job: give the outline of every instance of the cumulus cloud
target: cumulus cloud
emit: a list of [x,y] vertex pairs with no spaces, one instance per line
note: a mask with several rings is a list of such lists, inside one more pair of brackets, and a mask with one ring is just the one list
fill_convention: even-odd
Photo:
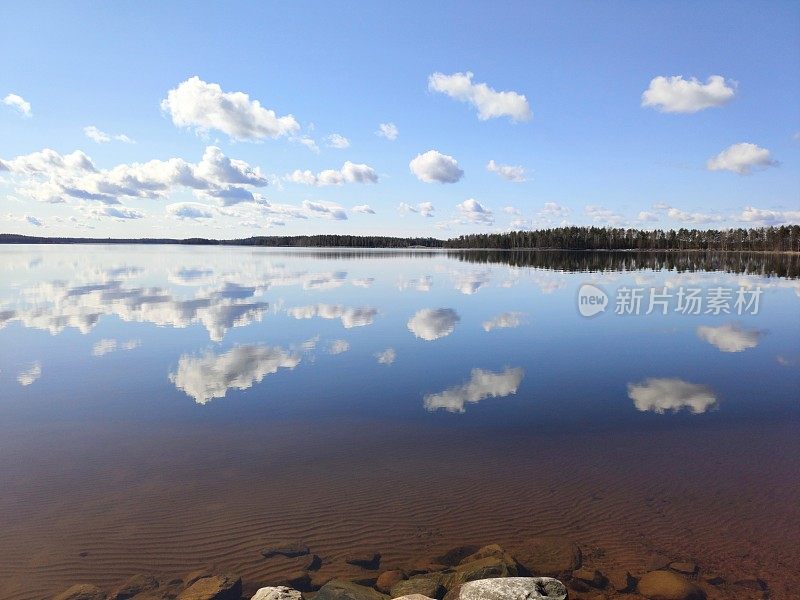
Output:
[[498,164],[494,160],[490,160],[487,165],[487,170],[496,174],[502,178],[512,182],[522,182],[526,181],[525,172],[523,166],[517,166]]
[[759,330],[751,329],[745,329],[734,323],[729,323],[717,327],[703,326],[699,326],[696,331],[697,335],[703,340],[716,347],[722,352],[731,353],[740,352],[757,346],[764,332]]
[[10,213],[6,215],[6,219],[12,221],[18,222],[36,227],[44,227],[45,223],[40,219],[32,215],[18,215]]
[[496,91],[484,83],[472,83],[473,72],[460,73],[449,75],[437,72],[429,76],[428,83],[429,90],[442,93],[462,102],[467,102],[478,110],[478,119],[483,120],[506,116],[515,121],[528,121],[531,117],[531,112],[529,104],[525,96],[513,91]]
[[714,75],[708,78],[706,84],[702,83],[695,78],[685,79],[681,76],[673,76],[669,77],[659,76],[652,79],[648,88],[642,95],[642,106],[655,108],[661,112],[672,113],[693,113],[707,108],[722,106],[730,101],[735,96],[735,82],[726,82],[724,76]]
[[243,161],[229,158],[217,147],[208,145],[199,163],[190,163],[182,159],[152,160],[145,163],[120,164],[108,170],[98,169],[89,156],[80,151],[65,155],[46,149],[9,160],[0,160],[0,170],[7,170],[17,178],[19,192],[36,200],[47,202],[63,202],[69,199],[101,202],[107,204],[120,204],[120,198],[141,198],[162,199],[179,189],[188,188],[197,194],[217,199],[225,206],[255,199],[248,188],[265,187],[269,180],[258,167],[254,167]]
[[504,312],[490,319],[482,324],[484,330],[488,332],[498,328],[515,328],[524,323],[525,313],[512,311],[513,312]]
[[776,226],[800,223],[800,210],[790,211],[782,211],[766,209],[761,209],[750,206],[745,208],[742,212],[734,216],[734,219],[741,222]]
[[350,344],[346,340],[338,339],[340,340],[335,340],[329,345],[328,352],[333,355],[344,353],[350,349]]
[[417,213],[425,217],[434,217],[435,208],[431,202],[423,202],[416,205],[411,205],[402,201],[398,206],[397,210],[400,214]]
[[458,162],[451,156],[443,154],[435,150],[430,150],[426,152],[418,155],[410,161],[409,166],[412,173],[421,181],[428,183],[454,183],[460,180],[464,174],[463,170],[459,168]]
[[31,104],[22,97],[16,94],[10,93],[3,98],[3,103],[19,112],[24,117],[32,117],[32,111]]
[[368,307],[350,308],[339,305],[321,304],[296,307],[290,308],[286,311],[288,315],[296,319],[309,319],[313,318],[334,319],[339,319],[345,329],[370,325],[374,322],[378,310]]
[[253,141],[290,135],[299,130],[299,124],[291,114],[279,118],[273,110],[264,108],[258,100],[251,100],[248,94],[241,92],[224,92],[219,84],[206,82],[195,75],[168,92],[166,97],[161,103],[161,108],[171,116],[175,126],[193,128],[202,134],[212,130],[218,130],[239,141]]
[[624,217],[610,209],[597,205],[587,205],[584,210],[585,214],[590,217],[593,222],[606,225],[619,225],[624,221]]
[[31,385],[41,377],[42,371],[41,363],[39,361],[35,361],[30,367],[20,372],[17,377],[17,380],[20,385],[25,386]]
[[707,169],[713,171],[724,170],[734,172],[740,175],[747,175],[756,170],[761,170],[779,164],[771,158],[770,151],[751,143],[739,143],[730,146],[717,155],[707,161]]
[[345,149],[350,147],[350,141],[345,137],[337,133],[333,133],[326,138],[327,146],[332,148],[341,149]]
[[142,212],[131,208],[118,205],[104,205],[100,206],[92,206],[87,208],[85,212],[88,216],[96,218],[102,218],[106,217],[110,218],[126,220],[132,220],[144,218],[145,214]]
[[457,205],[460,215],[468,222],[473,223],[491,225],[494,221],[494,216],[492,211],[474,199],[468,199]]
[[194,220],[213,218],[215,213],[212,207],[204,204],[192,202],[180,202],[166,205],[166,213],[176,218]]
[[390,122],[391,123],[383,123],[379,124],[378,129],[375,133],[379,136],[387,139],[393,141],[398,137],[399,131],[395,124]]
[[98,143],[106,143],[114,140],[126,143],[136,143],[131,138],[124,134],[109,134],[100,130],[95,126],[91,125],[83,128],[83,130],[86,137]]
[[347,215],[344,209],[337,205],[325,203],[313,202],[305,199],[302,204],[303,208],[313,216],[333,220],[347,220]]
[[453,332],[456,324],[461,320],[455,310],[448,308],[440,308],[438,309],[421,309],[411,317],[407,323],[407,327],[416,337],[424,340],[431,341],[447,336]]
[[266,375],[275,373],[280,369],[294,369],[300,362],[300,357],[280,348],[260,345],[241,345],[221,354],[216,354],[210,351],[200,356],[184,355],[179,359],[177,370],[168,376],[178,389],[182,390],[199,404],[205,404],[216,398],[223,398],[229,389],[245,390],[262,381]]
[[477,368],[472,370],[470,379],[465,383],[445,390],[436,394],[427,394],[424,398],[424,405],[426,410],[433,411],[441,409],[455,413],[464,413],[466,403],[477,403],[487,398],[494,397],[505,397],[516,393],[524,376],[524,370],[520,368],[507,368],[498,374],[488,370]]
[[381,364],[390,365],[394,363],[396,359],[396,351],[392,348],[387,348],[386,350],[379,352],[375,353],[375,357],[378,363]]
[[375,212],[370,206],[365,204],[366,205],[358,205],[351,208],[352,212],[364,214],[375,214]]
[[284,180],[294,183],[317,186],[340,185],[347,183],[376,183],[378,180],[378,176],[375,170],[366,164],[358,164],[346,161],[340,170],[329,169],[324,170],[316,174],[309,170],[296,170],[284,176]]
[[673,207],[666,208],[666,215],[671,219],[685,223],[700,224],[722,221],[724,217],[720,215],[700,212],[690,212],[681,210]]
[[688,382],[677,378],[648,378],[643,383],[628,383],[628,395],[638,410],[644,412],[654,412],[658,414],[663,414],[668,411],[677,412],[684,408],[688,409],[692,414],[701,414],[717,406],[717,398],[712,389],[707,386]]

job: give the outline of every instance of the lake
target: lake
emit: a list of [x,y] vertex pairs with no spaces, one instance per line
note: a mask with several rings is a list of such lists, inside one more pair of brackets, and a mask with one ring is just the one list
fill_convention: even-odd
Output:
[[499,543],[510,548],[536,536],[568,537],[605,564],[639,570],[671,560],[693,560],[731,580],[762,578],[777,598],[791,596],[800,555],[800,286],[796,255],[339,250],[127,245],[40,245],[0,247],[0,598],[45,598],[80,580],[110,586],[141,571],[174,577],[199,568],[234,571],[250,582],[272,582],[297,569],[292,559],[264,560],[259,550],[277,540],[303,540],[324,560],[322,572],[339,573],[350,553],[377,550],[386,564],[405,564],[461,544]]

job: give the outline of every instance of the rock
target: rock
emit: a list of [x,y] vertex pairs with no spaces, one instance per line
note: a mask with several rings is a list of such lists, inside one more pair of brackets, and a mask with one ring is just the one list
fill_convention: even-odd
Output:
[[159,587],[159,582],[152,575],[146,575],[141,574],[132,576],[110,596],[115,600],[127,600],[145,592],[151,591]]
[[441,564],[447,566],[456,566],[466,557],[479,551],[480,547],[476,545],[467,545],[463,546],[459,546],[451,549],[441,556],[435,558],[430,562],[437,564]]
[[309,547],[305,544],[299,541],[292,541],[288,542],[284,542],[262,549],[261,553],[264,558],[270,558],[276,556],[284,556],[290,558],[306,555],[310,553]]
[[582,554],[580,548],[571,541],[556,537],[541,537],[527,542],[518,546],[510,547],[509,550],[523,568],[523,572],[531,575],[553,577],[565,577],[582,566]]
[[685,562],[678,561],[676,562],[671,562],[669,565],[669,569],[684,574],[689,575],[693,575],[697,572],[698,568],[696,563],[687,561]]
[[542,577],[510,577],[504,578],[487,579],[468,582],[462,585],[458,596],[459,600],[567,600],[567,591],[564,585],[557,579]]
[[636,578],[631,575],[627,570],[613,570],[608,573],[607,577],[609,582],[614,589],[615,590],[620,593],[628,593],[636,589],[637,582]]
[[313,600],[389,600],[389,596],[382,594],[374,589],[351,582],[337,579],[326,583],[317,593]]
[[320,569],[322,565],[322,559],[318,555],[314,554],[310,558],[306,563],[303,568],[303,570],[312,571],[316,571]]
[[405,580],[400,581],[393,586],[390,591],[390,597],[395,598],[415,594],[435,598],[441,598],[445,592],[445,588],[443,584],[443,575],[440,573],[429,573],[415,576]]
[[282,578],[277,581],[278,587],[282,587],[293,588],[302,591],[311,591],[312,589],[311,577],[309,573],[305,571],[290,573],[289,575]]
[[195,583],[198,580],[205,577],[209,577],[213,574],[208,571],[203,569],[199,569],[191,572],[184,576],[182,581],[185,587],[188,587]]
[[436,600],[419,594],[412,594],[410,595],[404,596],[394,599],[397,600]]
[[721,585],[725,583],[725,579],[721,576],[713,573],[703,575],[703,580],[707,583],[712,585],[717,586]]
[[178,600],[240,600],[242,591],[242,583],[241,578],[230,575],[213,576],[203,577],[195,581],[192,585],[187,588],[178,596]]
[[410,569],[407,569],[407,575],[411,576],[419,574],[446,570],[450,566],[436,562],[424,561],[416,562]]
[[639,581],[637,589],[640,594],[652,600],[704,600],[706,596],[704,591],[698,586],[677,573],[661,570],[647,573]]
[[390,570],[382,573],[377,579],[375,586],[377,589],[383,593],[389,593],[392,587],[406,578],[405,572],[401,570]]
[[381,557],[381,553],[367,553],[362,555],[353,555],[345,558],[345,562],[349,564],[361,567],[368,570],[376,570],[379,568]]
[[764,580],[756,578],[757,579],[744,579],[735,581],[733,585],[747,589],[759,591],[765,591],[768,589],[768,585]]
[[99,588],[90,584],[75,584],[62,593],[54,597],[54,600],[106,600],[106,594]]
[[608,580],[600,571],[584,567],[573,572],[572,575],[574,579],[578,579],[593,587],[602,589],[606,587]]
[[252,600],[302,600],[302,594],[298,591],[285,586],[277,586],[275,587],[263,587],[259,589],[251,599]]

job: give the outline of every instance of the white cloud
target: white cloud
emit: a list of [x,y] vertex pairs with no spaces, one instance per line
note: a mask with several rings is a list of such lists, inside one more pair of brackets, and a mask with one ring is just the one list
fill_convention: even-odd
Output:
[[655,222],[659,221],[659,216],[655,212],[645,211],[640,211],[637,217],[637,221],[644,222]]
[[263,107],[258,100],[251,100],[247,93],[239,92],[223,92],[219,84],[206,82],[194,75],[168,92],[166,97],[161,103],[161,109],[170,114],[175,126],[195,128],[199,133],[205,133],[213,129],[221,131],[237,141],[252,141],[289,135],[299,130],[299,124],[292,115],[278,117],[274,111]]
[[378,352],[374,355],[376,358],[378,363],[381,364],[390,365],[394,363],[396,359],[396,351],[392,348],[387,348],[385,351]]
[[329,345],[328,352],[333,355],[344,353],[350,349],[350,344],[346,340],[338,339],[340,340],[335,340]]
[[86,214],[91,217],[98,218],[108,217],[109,218],[131,220],[144,218],[145,214],[140,211],[128,207],[117,205],[103,205],[87,207]]
[[114,140],[126,143],[136,143],[131,138],[124,134],[118,134],[114,135],[108,134],[98,129],[96,126],[91,125],[83,128],[83,130],[86,137],[98,143],[106,143]]
[[688,212],[672,207],[671,207],[666,210],[666,215],[673,220],[685,223],[700,224],[722,221],[725,218],[719,215],[697,212]]
[[516,393],[524,376],[524,370],[520,368],[508,368],[498,373],[478,368],[472,370],[470,379],[466,383],[448,389],[436,394],[429,394],[424,397],[424,407],[429,411],[443,409],[449,412],[461,413],[465,412],[465,403],[477,403],[489,397],[505,397]]
[[742,222],[776,226],[800,223],[800,210],[790,211],[781,211],[751,207],[745,207],[743,211],[737,215],[734,215],[734,219]]
[[419,203],[415,206],[402,202],[398,205],[397,210],[400,214],[417,213],[425,217],[434,217],[435,208],[431,202],[425,202]]
[[494,217],[492,211],[476,200],[471,198],[464,201],[456,206],[457,207],[462,217],[469,222],[474,223],[490,225],[494,222]]
[[335,133],[330,135],[326,138],[327,144],[330,147],[338,149],[345,149],[350,147],[350,141],[345,137],[337,133]]
[[478,110],[478,119],[483,120],[505,116],[515,121],[528,121],[531,117],[531,112],[529,104],[525,96],[513,91],[496,91],[484,83],[472,83],[473,73],[469,72],[447,75],[437,72],[428,77],[428,90],[443,93],[459,101],[468,102]]
[[639,411],[647,411],[662,414],[668,411],[676,412],[686,407],[692,414],[701,414],[716,406],[717,399],[713,391],[708,386],[692,383],[676,378],[649,378],[638,384],[628,383],[628,395]]
[[230,388],[244,390],[261,381],[266,375],[275,373],[282,368],[293,370],[300,362],[300,357],[280,348],[274,348],[261,345],[242,345],[218,355],[210,351],[200,356],[183,355],[179,360],[177,370],[169,375],[171,381],[199,404],[205,404],[215,398],[223,398]]
[[495,173],[502,178],[512,182],[522,182],[526,181],[524,168],[521,166],[516,166],[497,164],[494,160],[490,160],[486,167],[488,171]]
[[734,172],[740,175],[750,174],[754,170],[761,170],[778,164],[771,157],[769,150],[750,143],[739,143],[730,146],[715,157],[711,158],[707,161],[707,169],[713,171],[724,170]]
[[11,107],[19,112],[23,117],[31,117],[32,113],[31,104],[22,97],[16,94],[10,93],[3,98],[3,104]]
[[418,155],[410,161],[409,166],[412,173],[421,181],[428,183],[454,183],[458,181],[463,177],[464,173],[459,167],[458,162],[451,156],[443,154],[435,150],[430,150],[426,152]]
[[377,314],[377,310],[371,307],[349,308],[340,305],[320,304],[289,308],[286,312],[290,316],[296,319],[308,319],[316,317],[326,319],[340,319],[342,324],[346,329],[370,325],[374,322],[374,319]]
[[365,204],[366,205],[361,205],[353,206],[351,210],[352,212],[366,214],[375,214],[375,212],[370,206]]
[[763,332],[759,330],[752,330],[744,329],[734,323],[729,323],[717,327],[699,326],[696,331],[698,337],[718,348],[721,352],[732,353],[741,352],[747,349],[754,348],[758,345]]
[[42,373],[41,363],[39,361],[35,361],[29,368],[24,370],[18,374],[17,379],[18,383],[23,386],[29,386],[40,378]]
[[489,332],[497,328],[516,328],[524,322],[525,314],[524,312],[505,312],[498,315],[483,323],[482,326],[485,331]]
[[181,202],[167,205],[166,212],[171,216],[182,219],[192,219],[192,220],[213,218],[215,214],[211,206],[199,203],[191,202]]
[[452,333],[456,324],[461,320],[455,310],[447,308],[441,308],[439,309],[421,309],[411,317],[407,323],[407,327],[416,337],[424,340],[431,341],[444,337]]
[[398,136],[399,132],[397,128],[394,123],[382,123],[378,125],[378,129],[375,133],[379,136],[383,137],[393,142]]
[[32,215],[18,215],[9,213],[5,216],[7,220],[27,224],[36,227],[44,227],[45,223],[40,219]]
[[317,186],[340,185],[347,183],[374,183],[378,182],[378,176],[375,170],[366,164],[358,164],[346,161],[340,170],[328,169],[315,174],[309,170],[302,171],[296,170],[284,176],[284,180],[294,183]]
[[597,205],[587,205],[584,210],[585,214],[591,218],[593,222],[606,225],[620,225],[624,220],[623,216],[605,207]]
[[326,203],[313,202],[305,199],[302,204],[303,208],[311,215],[317,217],[335,220],[347,220],[347,215],[344,209],[337,205]]
[[259,169],[243,161],[227,158],[217,146],[207,146],[200,162],[191,164],[182,159],[154,160],[143,163],[121,164],[107,170],[98,169],[85,153],[78,151],[65,155],[46,149],[9,160],[0,160],[0,170],[9,170],[19,183],[17,191],[36,200],[54,203],[72,199],[101,202],[107,204],[120,204],[120,198],[165,198],[178,189],[189,188],[199,194],[216,199],[225,205],[255,200],[249,188],[266,186],[269,180]]
[[669,77],[659,76],[652,79],[648,88],[642,95],[642,106],[655,108],[661,112],[672,113],[693,113],[711,107],[719,107],[729,102],[735,96],[735,83],[725,81],[724,76],[714,75],[708,78],[706,85],[694,78],[686,80],[681,76],[673,76]]
[[503,212],[507,214],[518,216],[522,215],[521,211],[517,208],[512,206],[507,206],[503,208]]

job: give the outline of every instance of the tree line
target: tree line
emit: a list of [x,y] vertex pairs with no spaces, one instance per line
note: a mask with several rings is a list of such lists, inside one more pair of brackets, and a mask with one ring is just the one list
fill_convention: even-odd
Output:
[[429,248],[506,250],[529,249],[552,250],[641,250],[679,251],[688,250],[719,251],[735,251],[800,252],[800,225],[786,225],[778,227],[745,228],[700,230],[696,229],[644,230],[640,229],[585,226],[562,227],[537,230],[463,235],[445,240],[429,237],[412,237],[335,235],[257,236],[240,239],[220,240],[201,238],[178,239],[74,238],[42,237],[0,233],[0,243],[65,243],[232,245],[245,246],[286,247],[383,248]]

